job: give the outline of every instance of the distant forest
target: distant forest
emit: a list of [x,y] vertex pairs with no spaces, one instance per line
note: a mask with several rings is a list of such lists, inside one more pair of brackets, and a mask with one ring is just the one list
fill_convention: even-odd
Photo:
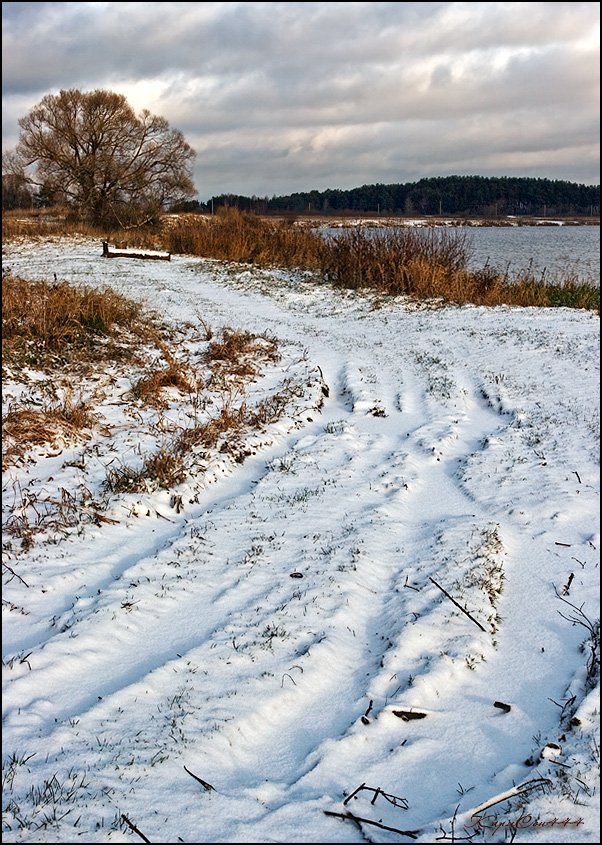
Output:
[[[428,178],[402,184],[371,184],[349,190],[333,189],[295,193],[284,196],[260,197],[228,193],[213,197],[205,202],[186,200],[171,206],[169,210],[175,212],[215,213],[220,207],[228,206],[263,215],[355,215],[410,216],[421,215],[494,218],[512,215],[553,217],[570,216],[600,217],[600,187],[541,178],[461,176]],[[56,200],[42,191],[35,194],[23,178],[2,175],[2,206],[4,210],[52,206]]]
[[191,201],[181,204],[172,210],[187,211],[215,211],[221,206],[233,206],[242,210],[265,214],[300,214],[341,215],[358,213],[396,216],[427,215],[477,216],[491,218],[510,215],[543,216],[600,216],[600,187],[540,178],[459,176],[427,178],[404,184],[372,184],[348,190],[332,189],[295,193],[285,196],[262,197],[225,194],[213,197],[206,203]]

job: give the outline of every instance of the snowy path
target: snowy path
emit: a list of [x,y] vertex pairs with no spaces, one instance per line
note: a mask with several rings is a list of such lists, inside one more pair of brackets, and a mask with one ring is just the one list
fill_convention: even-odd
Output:
[[[269,333],[319,367],[330,390],[320,414],[309,412],[302,429],[283,430],[269,446],[206,490],[173,521],[133,521],[63,554],[77,563],[72,608],[69,587],[55,585],[58,622],[35,627],[20,643],[28,662],[12,666],[5,683],[4,710],[11,743],[26,752],[33,738],[51,765],[86,770],[91,784],[77,811],[106,821],[89,841],[126,841],[129,835],[109,827],[113,813],[127,813],[153,841],[277,842],[282,829],[299,831],[294,841],[363,842],[357,827],[325,816],[323,810],[342,812],[342,797],[363,783],[407,799],[407,811],[358,796],[355,810],[430,841],[441,822],[538,773],[522,763],[534,749],[533,735],[557,740],[559,707],[582,662],[578,652],[583,632],[561,620],[552,585],[562,586],[575,567],[575,600],[592,599],[598,495],[593,443],[583,402],[592,385],[597,325],[594,315],[477,308],[410,311],[287,281],[285,274],[228,273],[218,263],[175,257],[169,267],[123,260],[97,261],[91,246],[14,251],[9,260],[16,273],[39,278],[49,261],[63,279],[109,284],[178,320],[199,313],[210,323]],[[395,834],[371,827],[372,841],[400,841]],[[393,710],[422,710],[425,719],[403,721]],[[432,580],[462,601],[472,619],[453,605]],[[205,793],[183,769],[183,765],[216,788]],[[510,714],[492,707],[496,699],[512,703]],[[60,836],[75,842],[77,831],[63,826]]]

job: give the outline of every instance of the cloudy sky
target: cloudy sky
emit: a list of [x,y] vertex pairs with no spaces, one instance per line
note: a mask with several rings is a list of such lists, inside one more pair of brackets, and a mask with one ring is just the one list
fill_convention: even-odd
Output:
[[313,189],[350,188],[374,182],[395,183],[446,175],[531,176],[599,184],[599,2],[4,2],[3,10],[3,151],[15,146],[19,121],[44,95],[73,87],[85,91],[103,88],[123,93],[137,112],[145,108],[166,118],[196,150],[195,179],[200,201],[227,192],[266,197]]

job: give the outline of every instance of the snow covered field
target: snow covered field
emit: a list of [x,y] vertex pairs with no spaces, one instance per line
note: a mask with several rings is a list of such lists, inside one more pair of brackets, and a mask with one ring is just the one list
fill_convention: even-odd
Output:
[[[8,245],[3,264],[20,277],[105,286],[147,303],[180,328],[177,348],[182,360],[199,358],[203,323],[274,335],[281,352],[246,389],[252,402],[292,380],[298,386],[286,415],[250,438],[244,463],[217,452],[177,489],[112,495],[99,525],[87,520],[65,531],[45,529],[25,551],[12,536],[4,536],[3,619],[3,776],[4,842],[427,842],[471,836],[474,842],[597,842],[599,838],[599,675],[589,671],[599,616],[599,318],[595,313],[562,309],[432,307],[336,291],[299,274],[263,271],[177,255],[169,263],[102,258],[101,242],[80,238]],[[3,475],[3,523],[27,506],[27,492],[51,503],[85,490],[98,499],[108,467],[142,460],[150,426],[184,423],[177,401],[163,411],[142,411],[125,425],[118,404],[129,374],[116,373],[98,390],[98,424],[84,442],[32,450],[36,461],[11,467]],[[27,386],[5,380],[2,410],[27,397]]]

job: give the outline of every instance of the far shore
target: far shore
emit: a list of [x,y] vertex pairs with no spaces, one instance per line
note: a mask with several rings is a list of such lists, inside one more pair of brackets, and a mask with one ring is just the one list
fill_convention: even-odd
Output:
[[[448,227],[508,227],[531,226],[600,226],[600,217],[533,217],[511,216],[496,218],[461,217],[453,216],[390,216],[365,214],[337,216],[324,216],[305,214],[295,215],[281,215],[278,219],[293,219],[298,226],[338,228],[362,226],[369,227],[417,226]],[[273,215],[266,215],[266,218],[274,219]]]

